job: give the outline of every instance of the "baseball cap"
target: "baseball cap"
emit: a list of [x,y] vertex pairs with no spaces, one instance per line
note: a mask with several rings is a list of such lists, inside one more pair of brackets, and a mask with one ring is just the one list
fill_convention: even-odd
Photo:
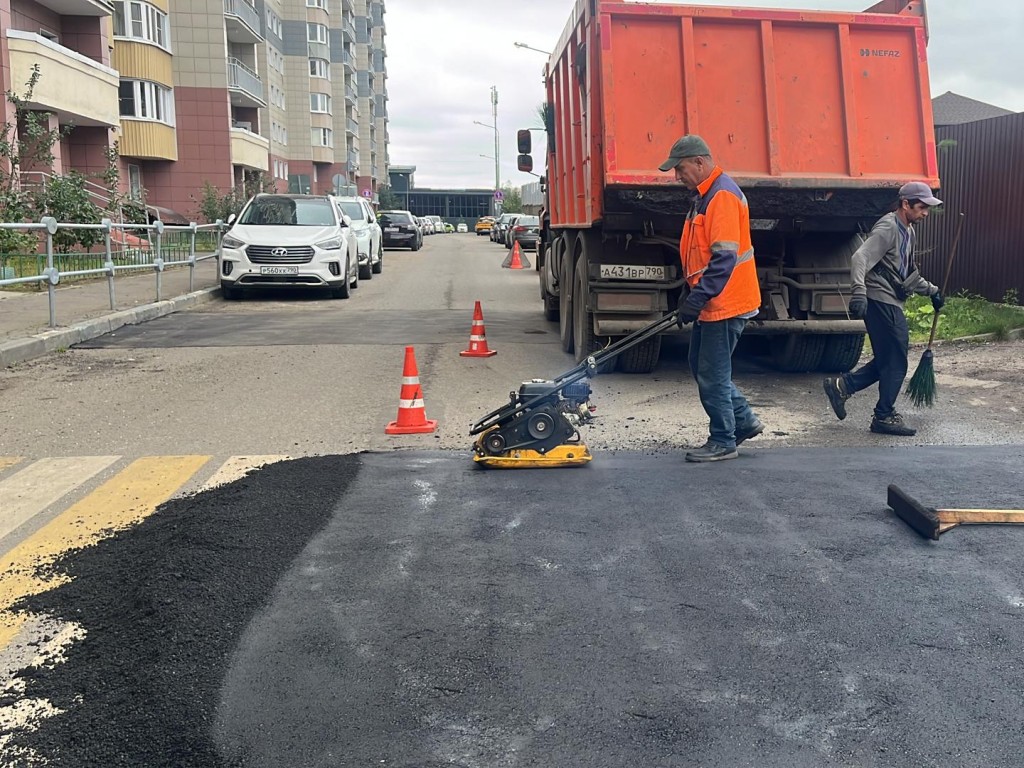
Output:
[[942,201],[934,196],[930,187],[923,182],[909,182],[901,187],[899,191],[899,196],[901,200],[915,199],[930,206],[942,205]]
[[664,172],[672,170],[684,158],[700,156],[710,156],[711,152],[706,142],[699,135],[689,134],[683,136],[673,144],[668,159],[658,169]]

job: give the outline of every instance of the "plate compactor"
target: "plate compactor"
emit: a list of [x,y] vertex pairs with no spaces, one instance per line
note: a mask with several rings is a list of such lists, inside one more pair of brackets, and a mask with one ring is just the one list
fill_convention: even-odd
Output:
[[510,402],[485,416],[473,425],[470,435],[478,435],[473,447],[475,463],[486,468],[531,468],[584,466],[592,457],[578,430],[592,419],[596,408],[590,403],[591,387],[586,379],[598,373],[601,367],[629,348],[641,343],[676,324],[677,313],[673,311],[603,349],[596,351],[574,368],[552,380],[536,379],[522,383],[518,391],[510,391]]

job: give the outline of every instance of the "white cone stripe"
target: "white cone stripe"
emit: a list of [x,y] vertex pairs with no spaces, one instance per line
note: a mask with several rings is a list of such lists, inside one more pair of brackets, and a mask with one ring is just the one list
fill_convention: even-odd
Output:
[[420,383],[418,375],[413,377],[402,377],[402,385],[417,385]]
[[484,341],[485,337],[480,335],[471,335],[470,337],[470,341],[473,342],[480,342]]
[[424,399],[416,399],[414,400],[399,400],[399,409],[424,408]]

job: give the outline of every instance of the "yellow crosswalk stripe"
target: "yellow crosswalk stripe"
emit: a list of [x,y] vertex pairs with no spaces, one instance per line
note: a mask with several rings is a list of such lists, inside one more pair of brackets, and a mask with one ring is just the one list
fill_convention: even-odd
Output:
[[118,460],[119,456],[98,456],[94,457],[67,457],[42,459],[34,462],[10,477],[0,482],[0,537],[5,536],[22,524]]
[[250,471],[269,464],[290,459],[288,455],[258,455],[254,456],[232,456],[202,486],[199,490],[204,491],[229,483],[242,477]]
[[17,464],[22,461],[22,457],[16,457],[0,456],[0,472],[8,468]]
[[52,563],[64,552],[93,544],[145,518],[191,478],[212,457],[206,456],[163,456],[138,459],[15,547],[0,558],[0,649],[6,648],[27,618],[10,610],[11,606],[22,598],[48,590],[65,583],[67,577],[60,574],[39,575],[40,567]]

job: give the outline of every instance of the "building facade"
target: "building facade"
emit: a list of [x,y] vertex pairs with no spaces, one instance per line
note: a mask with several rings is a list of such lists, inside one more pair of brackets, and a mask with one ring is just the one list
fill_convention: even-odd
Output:
[[[148,204],[194,218],[207,183],[223,194],[249,180],[278,191],[375,195],[386,176],[387,125],[384,0],[17,0],[0,0],[0,86],[20,92],[37,63],[41,73],[31,103],[52,115],[52,124],[75,126],[58,149],[51,168],[31,170],[59,174],[75,169],[87,174],[100,174],[107,164],[107,150],[115,146],[120,153],[123,191]],[[4,103],[0,114],[6,122],[12,105]]]

